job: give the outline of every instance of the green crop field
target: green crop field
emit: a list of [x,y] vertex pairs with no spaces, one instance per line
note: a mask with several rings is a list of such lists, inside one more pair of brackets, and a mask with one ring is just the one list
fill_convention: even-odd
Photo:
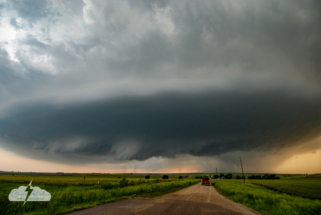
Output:
[[305,177],[300,176],[290,177],[283,177],[283,179],[277,180],[264,180],[260,179],[250,180],[246,180],[245,185],[242,180],[213,180],[212,182],[217,190],[226,197],[236,202],[241,203],[263,214],[321,214],[321,177],[317,175],[312,175]]
[[[1,214],[64,214],[72,211],[95,206],[101,204],[125,198],[132,198],[138,196],[149,196],[149,197],[161,195],[178,190],[199,182],[200,180],[189,178],[187,174],[180,174],[183,176],[187,176],[182,179],[178,179],[179,175],[168,174],[169,179],[162,180],[162,175],[151,175],[151,179],[144,179],[145,175],[131,174],[120,174],[118,175],[110,174],[34,174],[30,175],[16,174],[0,174],[0,209]],[[51,194],[51,200],[48,202],[27,202],[23,207],[23,202],[9,202],[8,197],[12,189],[16,189],[20,186],[27,186],[32,179],[32,186],[38,186]],[[87,176],[84,183],[84,176]],[[97,183],[100,178],[100,184]]]
[[282,180],[248,180],[248,182],[253,184],[260,185],[273,190],[281,192],[306,198],[314,199],[318,199],[321,200],[321,178],[315,177],[305,177],[303,178],[297,178]]
[[[100,178],[100,182],[117,183],[123,178],[136,181],[136,180],[145,179],[146,175],[138,174],[28,174],[30,175],[22,174],[15,174],[14,175],[10,174],[0,174],[0,180],[5,181],[17,182],[22,183],[29,183],[32,178],[34,183],[49,184],[59,184],[64,185],[72,184],[70,185],[79,184],[84,184],[84,175],[85,177],[85,184],[93,184],[97,183]],[[189,174],[168,174],[170,180],[178,180],[178,176],[189,177]],[[163,174],[151,174],[149,180],[152,181],[157,179],[162,180]]]

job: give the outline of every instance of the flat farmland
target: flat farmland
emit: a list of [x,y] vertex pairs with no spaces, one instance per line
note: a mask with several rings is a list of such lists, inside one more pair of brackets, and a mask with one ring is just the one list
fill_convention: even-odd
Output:
[[321,200],[321,175],[310,175],[312,176],[296,178],[279,180],[247,180],[247,182],[257,185],[259,185],[270,189],[276,191],[283,193],[286,193],[290,195],[300,196],[300,197],[312,199],[317,199]]
[[[280,214],[303,215],[301,214],[310,215],[321,214],[321,201],[317,199],[303,198],[297,195],[292,195],[288,193],[276,191],[269,188],[257,185],[249,182],[251,180],[246,180],[246,184],[241,180],[218,180],[214,182],[214,186],[218,191],[220,193],[230,200],[240,203],[255,210],[260,212],[263,215]],[[292,188],[287,190],[292,192],[297,189],[303,184],[298,181],[295,181]],[[287,179],[282,180],[276,180],[280,183],[286,183]],[[271,181],[268,185],[272,187],[276,182]],[[315,193],[319,191],[315,188]],[[291,180],[296,180],[294,179],[288,179]]]
[[[199,182],[199,179],[189,178],[187,174],[182,174],[183,179],[177,178],[181,175],[171,174],[167,174],[169,179],[162,180],[163,174],[151,175],[151,179],[145,179],[146,174],[86,174],[0,174],[0,202],[1,214],[64,214],[73,211],[96,206],[97,205],[128,198],[133,198],[139,196],[151,197],[163,195],[167,193],[176,191]],[[37,186],[47,191],[51,194],[51,200],[48,202],[27,202],[23,207],[23,202],[9,202],[8,197],[12,189],[16,189],[21,186],[27,186],[32,179],[32,186]],[[97,180],[100,180],[99,185]],[[86,178],[84,182],[84,175]]]
[[[150,174],[150,179],[145,179],[146,174],[27,174],[7,173],[5,174],[0,174],[0,202],[1,214],[64,214],[70,212],[92,207],[109,202],[116,201],[122,199],[129,199],[137,197],[150,197],[161,196],[170,192],[174,192],[200,182],[200,179],[194,179],[197,177],[207,175],[212,177],[214,173],[181,174],[167,174],[169,179],[162,179],[163,174]],[[282,179],[276,180],[265,180],[261,179],[249,180],[244,184],[242,180],[231,179],[217,180],[212,179],[211,182],[215,184],[215,188],[222,194],[231,200],[245,205],[264,214],[317,214],[321,209],[321,197],[320,193],[321,187],[321,175],[281,175],[277,175]],[[16,189],[20,186],[27,186],[32,179],[32,186],[37,186],[49,192],[52,197],[50,202],[27,202],[23,207],[23,202],[12,202],[8,201],[8,196],[12,189]],[[252,174],[246,173],[246,177]],[[183,175],[183,179],[178,178]]]
[[[145,175],[141,174],[13,174],[0,174],[0,181],[8,181],[12,182],[23,183],[30,182],[32,179],[34,183],[48,184],[75,185],[79,184],[83,185],[90,184],[97,184],[100,179],[100,183],[117,183],[124,178],[134,181],[139,180],[153,181],[158,179],[162,181],[163,174],[156,174],[150,175],[150,179],[145,179],[146,173]],[[190,175],[184,174],[168,174],[169,180],[173,181],[178,180],[178,176],[182,176],[186,178]],[[85,176],[85,182],[83,181]]]

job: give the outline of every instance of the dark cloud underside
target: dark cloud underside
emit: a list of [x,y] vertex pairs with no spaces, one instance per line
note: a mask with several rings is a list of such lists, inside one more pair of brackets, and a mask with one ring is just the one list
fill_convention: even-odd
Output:
[[[0,135],[5,141],[14,145],[22,145],[38,152],[42,151],[60,154],[99,155],[112,155],[118,159],[132,159],[143,160],[155,156],[173,157],[177,154],[186,153],[199,156],[206,155],[216,155],[236,151],[270,150],[281,149],[298,144],[316,137],[320,134],[321,124],[321,113],[319,109],[321,105],[321,100],[311,100],[298,97],[291,98],[279,93],[255,93],[249,94],[218,92],[209,92],[197,94],[160,94],[156,96],[134,97],[127,97],[101,102],[77,105],[46,105],[40,104],[29,107],[17,114],[2,120]],[[67,150],[65,145],[58,146],[54,143],[63,143],[74,138],[83,139],[83,144]],[[124,153],[119,152],[131,147],[132,151]],[[116,144],[122,145],[119,149]]]

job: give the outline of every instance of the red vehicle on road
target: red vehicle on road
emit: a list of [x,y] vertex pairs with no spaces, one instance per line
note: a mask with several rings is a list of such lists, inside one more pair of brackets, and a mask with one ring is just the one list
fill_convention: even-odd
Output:
[[210,178],[208,176],[204,176],[203,178],[202,176],[201,183],[202,185],[206,185],[206,184],[210,185]]

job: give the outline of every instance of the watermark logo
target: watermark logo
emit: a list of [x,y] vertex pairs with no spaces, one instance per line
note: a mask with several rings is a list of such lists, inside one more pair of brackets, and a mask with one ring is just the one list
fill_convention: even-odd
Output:
[[51,197],[51,194],[45,190],[40,188],[41,187],[34,187],[30,184],[32,184],[32,179],[31,181],[27,187],[25,186],[21,186],[17,189],[13,189],[10,193],[8,197],[9,199],[9,201],[24,201],[24,206],[27,201],[50,201]]

